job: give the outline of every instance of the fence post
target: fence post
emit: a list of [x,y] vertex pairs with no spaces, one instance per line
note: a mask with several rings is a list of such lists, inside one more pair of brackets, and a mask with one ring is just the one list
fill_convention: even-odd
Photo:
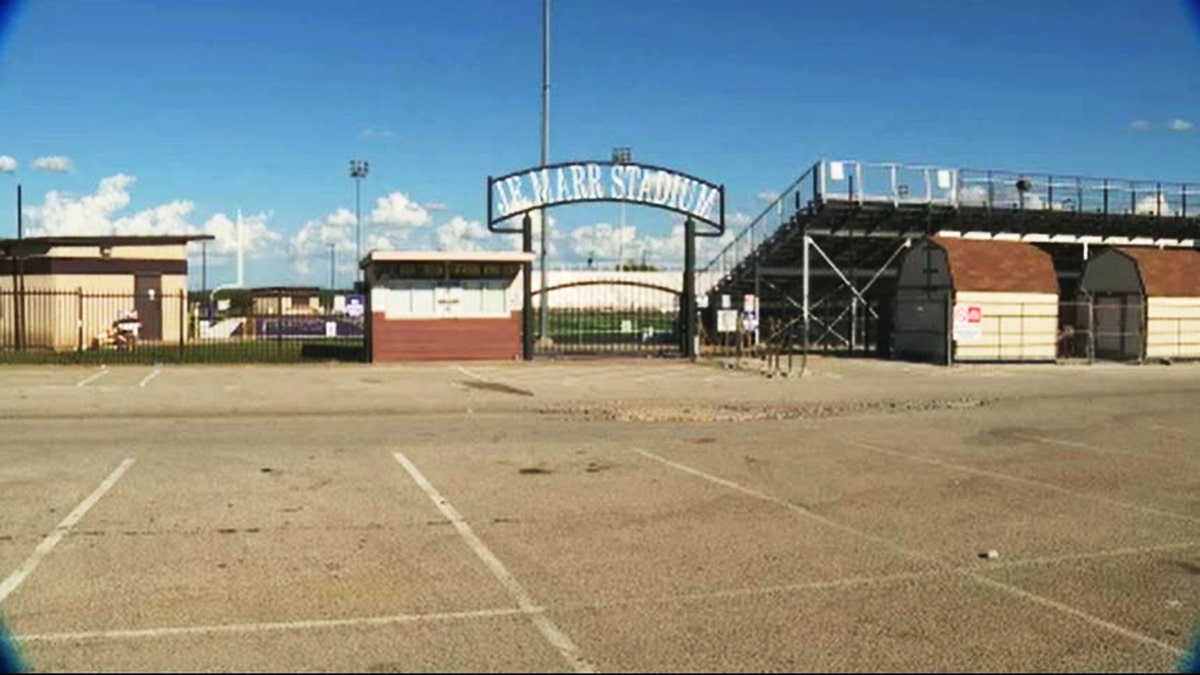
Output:
[[1094,364],[1095,354],[1095,342],[1096,338],[1095,329],[1095,310],[1093,298],[1089,296],[1086,301],[1086,305],[1089,323],[1088,324],[1086,351],[1089,365]]
[[283,306],[283,293],[282,289],[277,289],[276,318],[276,347],[277,356],[282,355],[282,350],[283,316],[282,312]]
[[945,355],[944,366],[952,366],[954,361],[954,348],[953,327],[954,319],[953,315],[954,303],[953,291],[951,290],[944,295],[944,321],[945,343]]
[[178,359],[181,364],[184,360],[185,352],[185,343],[187,332],[187,303],[186,290],[181,288],[179,292],[179,342]]
[[81,353],[84,349],[84,324],[83,291],[82,287],[77,287],[76,293],[77,305],[77,352]]
[[[685,221],[684,234],[685,243],[684,268],[681,303],[684,315],[683,355],[687,358],[694,360],[699,356],[697,348],[697,308],[695,283],[696,259],[696,227],[693,219],[689,218]],[[756,251],[751,250],[751,255],[756,255]]]

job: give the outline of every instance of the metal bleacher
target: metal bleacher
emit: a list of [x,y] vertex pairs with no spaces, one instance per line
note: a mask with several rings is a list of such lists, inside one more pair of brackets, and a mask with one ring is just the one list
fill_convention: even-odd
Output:
[[[886,323],[885,313],[900,255],[912,239],[934,234],[1029,241],[1038,245],[1053,255],[1064,296],[1073,292],[1089,246],[1114,245],[1195,246],[1200,237],[1200,186],[1174,182],[1050,175],[1028,172],[964,169],[882,162],[820,160],[809,167],[699,271],[715,280],[708,295],[757,296],[763,317],[799,310],[804,286],[813,294],[811,307],[828,313],[822,322],[839,343],[851,350],[872,348],[871,321]],[[802,265],[807,240],[811,259],[807,269]]]

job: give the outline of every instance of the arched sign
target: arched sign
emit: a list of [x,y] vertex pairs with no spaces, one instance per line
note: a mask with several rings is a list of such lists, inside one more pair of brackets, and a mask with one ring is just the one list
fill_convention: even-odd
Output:
[[721,236],[724,232],[724,187],[690,175],[663,167],[630,162],[578,161],[529,168],[496,178],[487,177],[488,206],[488,228],[494,232],[522,232],[521,228],[497,227],[500,223],[544,208],[570,204],[594,202],[618,202],[655,207],[681,214],[693,221],[711,225],[715,230],[697,231],[695,236]]

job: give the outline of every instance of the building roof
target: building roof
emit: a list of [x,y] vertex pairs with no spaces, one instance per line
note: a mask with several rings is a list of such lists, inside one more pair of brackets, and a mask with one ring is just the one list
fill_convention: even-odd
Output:
[[1161,249],[1145,247],[1117,247],[1117,251],[1133,260],[1138,269],[1146,297],[1200,297],[1200,252],[1192,249]]
[[509,251],[504,252],[486,251],[430,251],[409,250],[405,251],[373,251],[361,262],[363,267],[373,262],[482,262],[521,263],[530,262],[535,259],[535,254]]
[[0,239],[0,250],[5,255],[12,255],[16,252],[25,255],[40,255],[45,253],[51,248],[61,246],[65,247],[141,246],[154,246],[186,244],[193,241],[207,241],[215,239],[214,235],[202,234],[188,234],[186,235],[147,235],[77,236],[42,236]]
[[1059,290],[1052,258],[1048,253],[1029,243],[1011,241],[966,239],[950,237],[932,237],[932,241],[946,252],[950,275],[955,291],[1001,292],[1058,294]]

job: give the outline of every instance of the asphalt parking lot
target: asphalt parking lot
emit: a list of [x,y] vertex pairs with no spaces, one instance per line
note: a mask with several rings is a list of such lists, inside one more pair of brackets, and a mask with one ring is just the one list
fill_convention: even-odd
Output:
[[812,359],[805,377],[765,377],[752,371],[658,360],[369,366],[7,367],[0,370],[0,603],[29,664],[37,670],[586,671],[937,670],[1171,670],[1200,620],[1200,428],[1194,408],[1200,389],[1200,366],[973,366],[948,369],[887,362]]

